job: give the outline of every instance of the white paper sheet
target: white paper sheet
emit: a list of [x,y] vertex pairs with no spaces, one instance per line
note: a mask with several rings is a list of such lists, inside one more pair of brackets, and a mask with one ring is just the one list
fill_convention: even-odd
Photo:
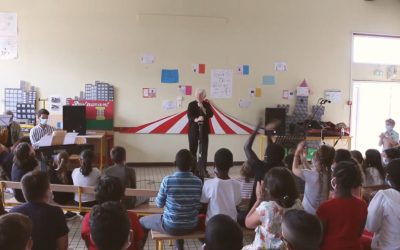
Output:
[[51,135],[46,135],[40,139],[36,144],[38,147],[42,147],[51,146],[52,144],[53,136]]
[[275,65],[275,71],[280,72],[284,72],[288,71],[288,67],[286,62],[276,62]]
[[251,104],[251,101],[249,100],[244,99],[240,99],[239,102],[239,107],[242,108],[249,108]]
[[327,99],[331,101],[333,103],[339,103],[341,100],[342,92],[339,90],[326,90],[325,93],[325,99]]
[[211,97],[214,98],[231,98],[232,96],[232,87],[233,79],[232,77],[233,71],[228,69],[215,69],[211,71]]
[[304,97],[309,96],[309,88],[307,87],[297,87],[297,96],[302,96]]
[[177,108],[177,104],[176,101],[172,100],[164,100],[162,104],[163,109],[166,110],[175,110]]
[[65,145],[74,144],[76,143],[76,139],[78,135],[78,133],[67,133],[65,136],[63,144]]
[[5,60],[16,59],[18,54],[17,45],[17,14],[15,13],[0,12],[0,59]]
[[155,61],[155,56],[151,54],[145,53],[147,54],[142,55],[141,60],[140,59],[141,64],[153,64]]

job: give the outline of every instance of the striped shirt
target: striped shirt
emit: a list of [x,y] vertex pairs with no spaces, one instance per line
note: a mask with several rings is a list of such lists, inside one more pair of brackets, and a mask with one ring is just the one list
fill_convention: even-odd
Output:
[[240,182],[241,190],[241,198],[244,199],[250,199],[252,194],[254,182],[254,178],[250,178],[248,183],[245,179],[244,177],[240,177],[237,179],[236,180]]
[[37,146],[38,141],[43,137],[46,135],[51,134],[55,129],[55,128],[49,125],[45,125],[43,129],[42,126],[38,125],[35,126],[35,127],[30,130],[30,140],[33,146]]
[[163,223],[167,228],[176,229],[192,229],[196,227],[198,222],[198,211],[201,207],[200,201],[202,189],[202,184],[201,180],[190,172],[177,172],[172,175],[164,177],[161,183],[159,192],[155,200],[157,207],[164,208],[163,219]]

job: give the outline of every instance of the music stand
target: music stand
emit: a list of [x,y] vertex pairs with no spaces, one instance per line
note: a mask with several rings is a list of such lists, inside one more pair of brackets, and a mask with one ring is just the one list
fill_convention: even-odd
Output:
[[203,129],[204,123],[202,122],[198,122],[199,132],[198,150],[197,163],[197,168],[198,174],[200,179],[204,182],[205,174],[205,164],[207,164],[202,161],[203,147]]
[[10,120],[12,116],[10,115],[0,115],[0,127],[6,127],[10,125]]

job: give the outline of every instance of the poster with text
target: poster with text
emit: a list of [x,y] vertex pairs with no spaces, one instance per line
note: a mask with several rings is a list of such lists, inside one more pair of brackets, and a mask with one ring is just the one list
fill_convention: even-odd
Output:
[[214,98],[231,98],[232,96],[233,80],[232,76],[233,72],[231,69],[215,69],[211,71],[211,97]]
[[18,55],[17,44],[17,13],[0,12],[0,60],[7,60],[16,59]]

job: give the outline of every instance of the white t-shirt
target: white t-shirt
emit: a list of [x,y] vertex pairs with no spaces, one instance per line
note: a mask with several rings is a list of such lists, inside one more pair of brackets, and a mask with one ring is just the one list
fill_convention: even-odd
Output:
[[400,201],[400,193],[394,189],[379,190],[370,203],[368,209],[368,215],[366,225],[366,229],[369,231],[374,232],[374,236],[372,242],[371,247],[373,250],[377,249],[382,250],[400,250],[400,228],[399,224],[400,218],[400,211],[399,207]]
[[365,185],[363,186],[370,186],[379,185],[383,185],[384,183],[384,181],[381,176],[378,170],[378,169],[372,167],[368,167],[367,169],[366,167],[365,180]]
[[208,203],[208,207],[207,211],[206,222],[215,215],[220,214],[224,214],[231,217],[235,222],[237,219],[237,211],[236,207],[241,201],[241,186],[239,182],[235,180],[230,179],[224,180],[217,178],[213,178],[204,182],[201,199],[201,203]]
[[327,184],[328,179],[326,174],[323,175],[322,186],[322,191],[321,188],[320,177],[319,173],[315,170],[303,169],[300,178],[305,181],[305,188],[303,200],[302,204],[305,211],[311,214],[315,215],[317,210],[321,203],[327,200],[328,188],[328,182]]
[[[77,168],[73,170],[72,175],[73,184],[76,186],[95,186],[98,184],[101,173],[99,169],[95,168],[92,169],[91,173],[87,176],[85,176],[81,173],[80,168]],[[86,202],[95,201],[95,195],[89,194],[82,194],[82,202]],[[74,200],[78,202],[79,200],[79,196],[76,192],[74,199]]]

